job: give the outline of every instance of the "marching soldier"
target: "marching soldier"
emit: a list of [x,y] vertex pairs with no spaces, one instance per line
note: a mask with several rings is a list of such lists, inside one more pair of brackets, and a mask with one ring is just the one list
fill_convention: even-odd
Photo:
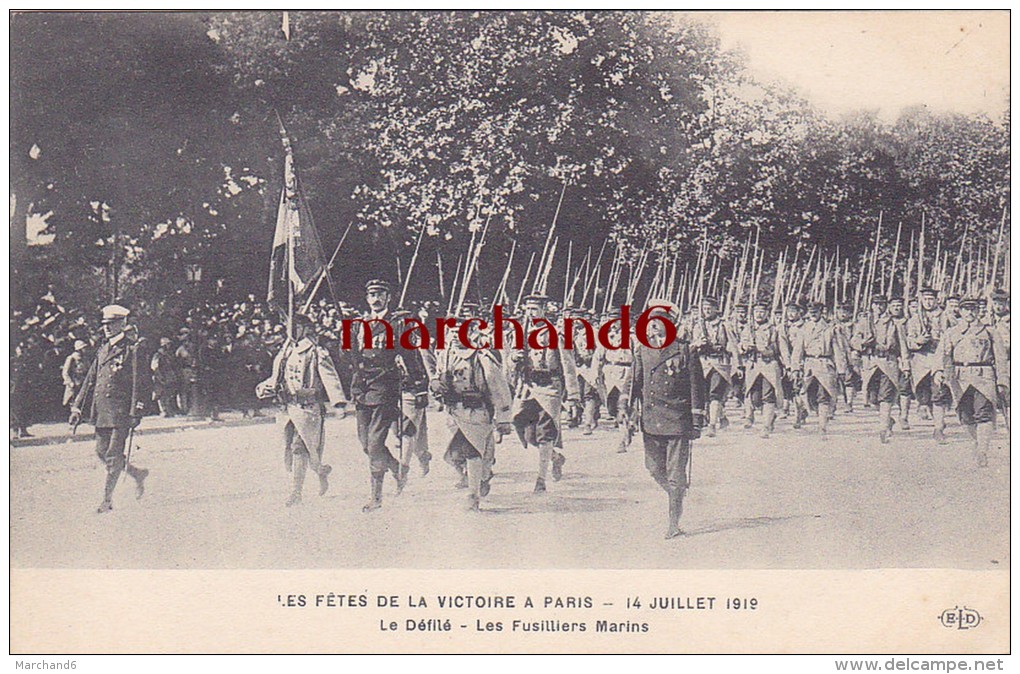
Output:
[[944,381],[948,383],[959,418],[974,442],[974,449],[979,467],[987,466],[989,446],[994,429],[996,400],[1008,399],[1010,386],[1006,349],[997,332],[978,321],[979,300],[968,298],[960,303],[960,322],[942,335],[939,368],[933,375],[934,384],[939,387]]
[[737,352],[741,358],[741,364],[737,366],[732,375],[732,391],[735,400],[745,413],[745,421],[744,428],[753,428],[753,408],[746,396],[746,373],[742,361],[745,348],[743,341],[745,330],[749,323],[748,316],[748,303],[740,302],[735,305],[729,326],[730,332],[736,343]]
[[863,387],[871,404],[879,407],[880,441],[885,444],[889,443],[893,423],[891,410],[899,395],[899,380],[901,372],[908,367],[906,363],[907,348],[903,333],[898,324],[887,312],[888,302],[884,296],[876,295],[871,302],[871,313],[858,322],[850,345],[861,352],[863,357]]
[[[910,430],[909,417],[910,404],[914,394],[911,379],[911,370],[908,368],[900,373],[899,385],[899,423],[902,430]],[[904,312],[904,300],[900,297],[894,297],[889,299],[889,314],[897,324],[902,333],[906,335],[907,318]]]
[[[779,340],[781,360],[784,372],[783,382],[785,406],[793,405],[795,417],[793,428],[800,429],[807,416],[807,411],[800,390],[800,382],[795,382],[794,378],[797,367],[793,360],[793,346],[799,332],[804,327],[803,307],[794,300],[786,304],[785,319],[779,326]],[[788,413],[784,412],[784,419]]]
[[323,463],[325,403],[342,408],[347,402],[334,364],[327,350],[318,344],[314,324],[309,317],[295,314],[293,322],[293,339],[287,341],[275,357],[270,377],[256,386],[256,396],[261,399],[278,397],[284,406],[278,420],[283,432],[285,449],[284,462],[287,469],[293,476],[293,489],[286,502],[287,507],[301,503],[304,480],[308,467],[318,476],[320,485],[319,494],[324,495],[329,488],[328,477],[332,469],[330,465]]
[[[393,348],[387,348],[385,323],[393,319],[389,308],[391,289],[389,283],[384,280],[373,279],[366,284],[366,296],[369,312],[362,317],[368,324],[371,340],[368,344],[361,330],[352,331],[352,348],[345,353],[353,362],[352,398],[355,402],[358,436],[369,462],[371,497],[362,510],[368,513],[381,508],[383,486],[386,473],[391,472],[398,484],[398,491],[402,489],[405,475],[401,469],[400,461],[394,457],[386,443],[389,430],[402,416],[403,403],[401,389],[403,380],[420,381],[424,379],[420,357],[399,347],[399,342],[394,335]],[[427,404],[427,392],[415,393],[417,399],[425,399],[422,408]],[[391,327],[396,331],[402,328],[402,324]]]
[[700,358],[706,382],[709,405],[709,424],[706,436],[714,437],[717,431],[729,425],[724,412],[724,404],[732,383],[732,363],[739,364],[738,344],[729,327],[720,315],[717,301],[711,297],[705,297],[702,301],[701,314],[692,327],[691,347]]
[[845,379],[846,363],[842,342],[835,328],[823,318],[824,303],[814,301],[810,306],[807,320],[801,330],[797,332],[794,342],[792,360],[796,369],[796,378],[803,382],[802,389],[810,409],[817,412],[820,431],[823,437],[827,436],[827,426],[834,410],[839,389],[838,381]]
[[[992,296],[992,300],[994,319],[994,329],[1004,347],[1006,359],[1006,371],[1011,372],[1010,321],[1010,294],[1001,290],[996,290]],[[1008,386],[1000,402],[1003,408],[1003,413],[1006,420],[1006,429],[1009,433],[1010,398]]]
[[950,390],[944,383],[938,386],[934,385],[934,373],[939,370],[939,346],[943,336],[945,323],[942,316],[942,311],[936,303],[936,293],[932,288],[924,287],[920,292],[921,304],[916,313],[910,317],[906,325],[906,342],[910,352],[910,366],[915,394],[919,408],[928,409],[934,421],[933,439],[939,444],[945,444],[945,417],[952,400]]
[[[411,457],[417,457],[423,477],[429,473],[432,455],[429,451],[427,417],[429,374],[429,364],[423,354],[431,352],[427,349],[421,349],[410,352],[404,352],[397,364],[402,374],[401,389],[401,411],[402,420],[400,426],[394,428],[394,433],[399,434],[400,464],[397,486],[397,494],[402,492],[409,478]],[[390,320],[395,332],[399,334],[403,327],[403,318],[412,316],[409,312],[399,310],[394,312]],[[417,361],[417,367],[407,368],[405,363],[409,361]]]
[[[551,464],[553,480],[560,481],[566,458],[558,449],[562,449],[562,432],[560,418],[564,403],[578,401],[577,376],[572,352],[564,349],[525,349],[512,351],[512,359],[517,369],[518,385],[512,408],[513,423],[524,445],[536,446],[539,451],[539,466],[534,493],[545,493],[547,476]],[[545,318],[548,298],[536,293],[525,299],[526,316],[532,319]]]
[[[599,406],[598,369],[594,356],[598,347],[597,342],[594,348],[588,348],[585,327],[579,322],[574,325],[573,336],[573,346],[575,362],[578,378],[579,404],[575,408],[575,425],[582,425],[582,434],[591,436],[597,424]],[[590,319],[589,314],[582,309],[572,311],[567,315],[574,318]]]
[[97,510],[100,514],[112,511],[112,496],[121,473],[126,471],[136,482],[136,498],[141,499],[145,490],[144,482],[150,471],[132,465],[124,452],[132,432],[139,424],[144,413],[148,383],[144,368],[138,366],[140,341],[127,321],[130,311],[122,306],[114,304],[102,308],[102,324],[105,341],[101,346],[71,406],[70,424],[75,429],[82,421],[82,412],[91,392],[90,422],[95,428],[97,454],[106,467],[107,472],[103,500]]
[[[631,444],[634,430],[629,401],[631,386],[633,355],[631,349],[608,349],[600,342],[596,347],[593,359],[597,389],[609,416],[613,419],[616,426],[622,430],[622,436],[616,452],[626,454]],[[622,344],[621,323],[619,313],[606,313],[603,317],[603,321],[611,325],[608,335],[609,344]]]
[[87,345],[83,340],[75,340],[73,352],[67,356],[61,369],[61,375],[64,386],[62,405],[67,406],[73,401],[84,381],[89,369],[90,365],[85,356]]
[[[512,397],[495,353],[490,348],[472,348],[461,344],[459,340],[455,340],[438,354],[435,373],[430,383],[431,392],[443,402],[448,415],[448,425],[453,434],[446,449],[445,458],[451,464],[465,466],[469,490],[468,509],[475,512],[480,509],[480,499],[488,495],[495,456],[494,429],[498,426],[503,434],[510,433],[510,413]],[[468,331],[470,344],[476,346],[482,344],[485,338],[477,323],[473,322]],[[464,306],[463,319],[477,318],[477,311]]]
[[761,437],[767,439],[774,430],[777,406],[783,404],[784,394],[782,383],[782,368],[780,363],[779,328],[769,320],[768,304],[762,300],[754,304],[752,319],[745,327],[741,342],[743,353],[743,361],[747,367],[745,376],[747,403],[750,410],[748,417],[753,422],[753,414],[755,410],[763,412],[763,426]]
[[860,352],[852,348],[850,344],[854,328],[853,305],[847,301],[838,305],[836,309],[836,320],[835,327],[847,359],[847,374],[842,386],[848,413],[853,413],[856,396],[861,389],[861,376],[862,362]]
[[[680,338],[667,345],[665,329],[659,320],[649,322],[649,346],[635,345],[632,386],[631,406],[641,405],[640,423],[645,450],[645,464],[656,483],[667,492],[669,503],[668,526],[665,538],[670,539],[683,535],[678,523],[682,514],[684,497],[690,485],[691,441],[700,437],[700,430],[704,425],[706,386],[699,357],[693,354],[688,343]],[[649,306],[673,307],[668,300],[649,300]],[[664,315],[672,320],[670,314],[658,310],[652,315]]]

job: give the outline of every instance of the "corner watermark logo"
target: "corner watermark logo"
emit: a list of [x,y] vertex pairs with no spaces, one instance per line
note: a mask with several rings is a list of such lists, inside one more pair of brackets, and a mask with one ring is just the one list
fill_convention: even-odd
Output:
[[978,611],[965,607],[958,606],[951,609],[944,610],[939,617],[941,624],[946,628],[962,630],[968,630],[978,627],[982,621],[982,617]]

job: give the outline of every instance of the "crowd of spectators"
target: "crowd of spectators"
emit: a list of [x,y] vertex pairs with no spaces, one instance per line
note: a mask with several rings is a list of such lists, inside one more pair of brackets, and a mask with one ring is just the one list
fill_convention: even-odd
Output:
[[[253,394],[257,383],[268,376],[273,357],[287,336],[284,318],[251,296],[240,302],[203,302],[183,311],[167,313],[156,307],[134,306],[132,319],[145,341],[141,354],[152,376],[153,394],[149,412],[168,416],[185,415],[216,420],[224,409],[240,411],[245,415],[260,415],[260,403]],[[31,309],[10,312],[11,349],[10,354],[11,431],[14,437],[26,437],[32,424],[67,420],[69,402],[80,385],[103,338],[98,313],[64,309],[50,290]],[[323,300],[309,307],[307,312],[317,323],[327,346],[334,346],[342,317],[353,315],[353,308]]]

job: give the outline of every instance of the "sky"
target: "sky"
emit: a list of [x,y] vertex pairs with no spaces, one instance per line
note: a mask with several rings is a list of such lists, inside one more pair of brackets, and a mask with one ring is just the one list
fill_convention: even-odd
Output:
[[1009,13],[1005,11],[975,12],[925,11],[874,11],[870,12],[736,12],[699,14],[701,18],[717,25],[724,49],[739,49],[747,55],[749,67],[757,77],[782,81],[794,86],[817,107],[833,116],[859,109],[878,110],[881,118],[893,122],[903,108],[924,104],[935,110],[969,114],[982,113],[997,119],[1008,106],[1009,78]]

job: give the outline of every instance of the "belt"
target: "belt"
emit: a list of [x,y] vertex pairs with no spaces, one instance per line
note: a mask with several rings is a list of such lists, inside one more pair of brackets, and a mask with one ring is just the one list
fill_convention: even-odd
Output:
[[969,362],[965,363],[954,363],[954,367],[993,367],[994,364],[990,362]]
[[530,383],[542,386],[547,386],[552,385],[558,380],[558,376],[553,374],[552,372],[540,371],[532,371],[528,373],[527,379]]

